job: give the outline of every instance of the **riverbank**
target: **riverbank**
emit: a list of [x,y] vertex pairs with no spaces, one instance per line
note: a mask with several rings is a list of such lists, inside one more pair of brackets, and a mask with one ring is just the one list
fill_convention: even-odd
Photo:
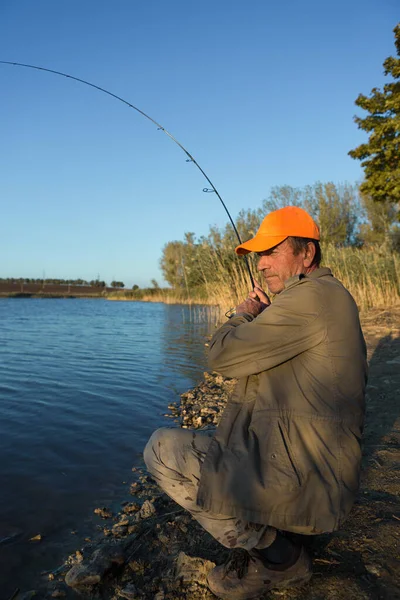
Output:
[[[314,575],[310,583],[301,590],[290,590],[270,594],[288,600],[377,600],[395,600],[400,598],[400,552],[399,548],[400,524],[400,410],[398,392],[400,385],[400,307],[383,310],[376,309],[364,314],[362,320],[368,351],[370,374],[367,397],[367,415],[361,488],[358,499],[343,530],[335,534],[308,538],[307,542],[314,557]],[[227,551],[216,542],[186,513],[164,495],[143,470],[143,465],[137,464],[132,469],[131,497],[124,499],[119,512],[114,514],[108,507],[99,507],[95,512],[92,536],[57,569],[40,577],[36,585],[37,598],[93,599],[194,600],[215,598],[205,587],[206,572],[225,558]],[[205,374],[204,382],[182,395],[179,405],[170,405],[168,416],[179,426],[195,428],[216,424],[235,383],[215,374]],[[14,594],[14,599],[23,600],[33,597],[31,592]]]
[[102,294],[93,293],[95,294],[85,294],[49,293],[40,293],[18,292],[8,293],[4,294],[0,293],[0,299],[13,298],[20,299],[18,298],[41,299],[82,299],[103,298]]
[[45,286],[38,284],[12,284],[0,283],[0,298],[43,298],[48,299],[69,298],[73,299],[78,298],[103,298],[107,292],[102,288],[90,286],[76,286],[49,284]]
[[[48,299],[67,298],[102,298],[110,301],[125,302],[140,302],[159,303],[175,305],[183,305],[191,307],[204,307],[218,313],[221,321],[226,311],[240,303],[249,294],[249,282],[245,272],[239,277],[231,280],[225,273],[219,273],[221,279],[213,285],[200,285],[191,289],[155,288],[140,288],[136,290],[88,286],[48,285],[44,287],[38,284],[0,284],[0,298],[44,298]],[[399,275],[400,271],[400,265],[397,255],[393,255],[387,265],[374,262],[368,263],[369,267],[375,267],[367,269],[362,263],[349,265],[345,262],[339,268],[337,264],[333,272],[344,284],[347,289],[351,292],[360,310],[364,312],[377,307],[394,306],[400,303]],[[358,258],[357,252],[352,258]]]

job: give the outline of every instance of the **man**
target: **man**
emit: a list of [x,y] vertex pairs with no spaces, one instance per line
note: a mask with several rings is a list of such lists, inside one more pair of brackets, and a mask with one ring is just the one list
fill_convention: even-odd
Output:
[[320,268],[319,229],[311,217],[300,207],[285,207],[266,216],[254,238],[235,248],[238,255],[256,251],[259,257],[258,270],[265,279],[269,292],[276,295],[272,304],[265,292],[257,285],[246,300],[237,306],[235,314],[216,332],[210,345],[209,366],[223,375],[240,379],[215,433],[164,428],[155,432],[145,448],[145,460],[149,469],[165,491],[195,517],[199,523],[226,547],[245,549],[225,564],[212,570],[208,578],[209,588],[218,597],[233,600],[255,598],[271,589],[302,584],[311,578],[311,560],[292,534],[312,535],[338,530],[349,513],[358,489],[361,454],[360,444],[364,417],[364,396],[367,370],[365,345],[354,300],[328,268]]

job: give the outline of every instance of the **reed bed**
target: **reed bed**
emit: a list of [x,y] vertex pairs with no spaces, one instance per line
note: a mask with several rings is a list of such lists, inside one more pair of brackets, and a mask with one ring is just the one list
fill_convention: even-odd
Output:
[[[106,297],[111,299],[132,300],[173,304],[198,305],[216,307],[211,311],[197,310],[196,318],[208,321],[221,320],[226,311],[240,303],[249,293],[250,283],[247,269],[243,258],[232,258],[232,253],[218,252],[210,247],[207,252],[198,256],[198,264],[203,276],[203,284],[176,290],[169,288],[152,289],[136,291],[116,291]],[[372,307],[386,307],[400,304],[400,255],[381,246],[360,249],[352,247],[338,248],[332,245],[324,245],[323,250],[323,266],[329,266],[334,274],[352,294],[360,310],[365,311]],[[249,255],[249,262],[254,278],[262,285],[262,280],[256,269],[256,257]]]
[[[335,277],[340,280],[353,296],[360,310],[365,311],[372,307],[379,307],[392,306],[400,304],[400,255],[381,246],[362,249],[350,247],[338,248],[332,245],[324,245],[323,250],[323,258],[322,265],[330,267]],[[249,289],[249,279],[243,261],[238,260],[238,267],[231,280],[227,282],[222,271],[217,272],[218,284],[214,286],[208,286],[210,302],[218,305],[223,309],[229,306],[234,306],[242,299],[247,296]],[[256,271],[253,258],[252,269],[256,279],[262,284],[260,276]]]
[[333,273],[352,294],[360,310],[364,311],[374,307],[381,307],[394,306],[400,304],[400,255],[396,252],[391,251],[383,245],[366,249],[348,248],[336,248],[332,246],[323,247],[324,264],[330,267]]
[[[387,249],[383,246],[377,246],[366,249],[347,247],[338,248],[332,245],[326,245],[322,248],[323,252],[322,265],[330,267],[335,277],[340,280],[353,296],[360,310],[365,311],[372,307],[380,307],[398,305],[400,301],[400,255]],[[213,275],[214,281],[206,285],[206,298],[205,303],[218,305],[224,311],[238,303],[248,295],[250,285],[248,273],[243,259],[237,259],[235,268],[228,276],[223,264],[219,264],[215,257]],[[255,279],[262,287],[262,277],[257,273],[255,260],[252,256],[250,260],[251,268]]]

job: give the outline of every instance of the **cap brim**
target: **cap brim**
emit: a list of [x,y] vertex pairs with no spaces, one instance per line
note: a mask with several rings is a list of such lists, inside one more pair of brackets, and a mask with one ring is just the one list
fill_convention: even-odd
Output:
[[262,252],[270,249],[282,242],[288,237],[287,235],[273,236],[258,234],[253,238],[235,248],[235,252],[239,255],[243,255],[247,254],[251,252]]

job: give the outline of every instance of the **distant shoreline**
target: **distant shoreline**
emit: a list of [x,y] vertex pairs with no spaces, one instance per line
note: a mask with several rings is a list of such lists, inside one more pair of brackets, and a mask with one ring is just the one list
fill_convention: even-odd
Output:
[[81,298],[104,297],[115,289],[114,288],[102,286],[66,284],[59,284],[47,282],[39,282],[35,283],[27,282],[10,282],[0,281],[0,297],[15,298]]
[[19,299],[23,298],[36,299],[101,299],[122,302],[145,302],[169,304],[176,304],[190,306],[202,306],[219,307],[220,303],[202,294],[196,293],[190,294],[185,290],[177,290],[169,288],[161,288],[157,287],[149,288],[123,289],[105,286],[62,284],[36,282],[38,283],[10,282],[0,281],[0,299],[7,298]]
[[[145,296],[136,298],[131,296],[129,297],[112,293],[111,294],[105,293],[81,294],[71,293],[69,294],[64,292],[60,293],[18,292],[0,292],[0,301],[3,299],[64,299],[94,299],[118,302],[136,302],[159,303],[173,305],[183,305],[188,307],[196,312],[196,316],[200,320],[209,320],[210,318],[219,322],[222,320],[222,314],[219,305],[215,304],[209,304],[203,301],[164,295]],[[201,315],[197,313],[208,309],[209,315]]]
[[38,299],[36,298],[53,299],[61,299],[65,298],[74,299],[96,298],[101,299],[107,299],[107,296],[101,294],[91,294],[55,293],[49,293],[27,292],[0,292],[0,298],[31,298]]

